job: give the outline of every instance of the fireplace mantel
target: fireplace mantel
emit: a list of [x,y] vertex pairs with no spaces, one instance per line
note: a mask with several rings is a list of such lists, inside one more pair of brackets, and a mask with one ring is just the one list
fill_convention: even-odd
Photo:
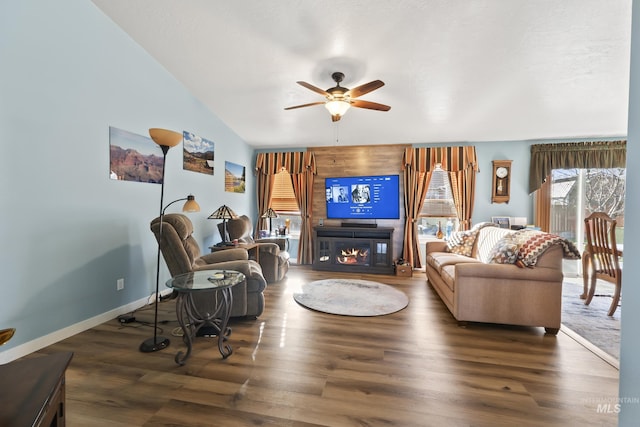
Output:
[[392,246],[394,229],[390,227],[365,228],[361,227],[335,227],[319,226],[314,228],[314,255],[313,270],[321,270],[389,274],[393,274]]

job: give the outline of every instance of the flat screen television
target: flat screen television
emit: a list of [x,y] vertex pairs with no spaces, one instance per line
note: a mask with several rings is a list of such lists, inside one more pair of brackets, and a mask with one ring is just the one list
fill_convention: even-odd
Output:
[[326,195],[326,204],[327,218],[334,219],[400,219],[399,175],[382,175],[377,176],[330,177],[325,179]]

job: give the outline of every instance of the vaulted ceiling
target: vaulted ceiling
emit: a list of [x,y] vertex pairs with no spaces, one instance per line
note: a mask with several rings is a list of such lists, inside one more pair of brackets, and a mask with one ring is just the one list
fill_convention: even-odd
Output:
[[[95,4],[247,143],[258,148],[411,143],[432,143],[625,136],[627,128],[631,0],[348,0],[248,0],[226,1],[198,0],[92,0]],[[360,98],[392,106],[388,113],[352,107],[340,121],[334,123],[322,105],[285,111],[284,107],[324,100],[322,96],[295,83],[301,80],[323,89],[335,86],[330,75],[337,70],[346,74],[342,85],[351,88],[380,78],[386,85]]]

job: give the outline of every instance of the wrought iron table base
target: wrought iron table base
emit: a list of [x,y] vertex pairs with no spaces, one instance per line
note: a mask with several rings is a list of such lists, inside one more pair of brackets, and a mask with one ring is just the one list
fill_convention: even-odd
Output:
[[[187,346],[186,354],[181,350],[175,356],[175,362],[182,366],[191,355],[193,343],[199,330],[204,327],[214,328],[217,333],[217,344],[223,360],[232,354],[232,347],[225,342],[231,333],[231,329],[228,325],[232,306],[232,298],[231,288],[203,290],[197,292],[179,291],[176,303],[177,320],[183,331],[183,340]],[[194,296],[198,295],[197,302]]]

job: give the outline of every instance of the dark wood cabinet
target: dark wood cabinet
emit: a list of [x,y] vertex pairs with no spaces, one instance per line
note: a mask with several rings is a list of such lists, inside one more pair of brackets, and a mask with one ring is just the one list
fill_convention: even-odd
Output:
[[46,427],[65,427],[66,404],[65,397],[65,373],[74,353],[66,352],[16,361],[0,366],[0,426],[7,427],[39,426]]
[[393,274],[394,269],[392,257],[393,228],[387,227],[314,227],[314,256],[313,269],[320,270],[355,272],[387,274]]

